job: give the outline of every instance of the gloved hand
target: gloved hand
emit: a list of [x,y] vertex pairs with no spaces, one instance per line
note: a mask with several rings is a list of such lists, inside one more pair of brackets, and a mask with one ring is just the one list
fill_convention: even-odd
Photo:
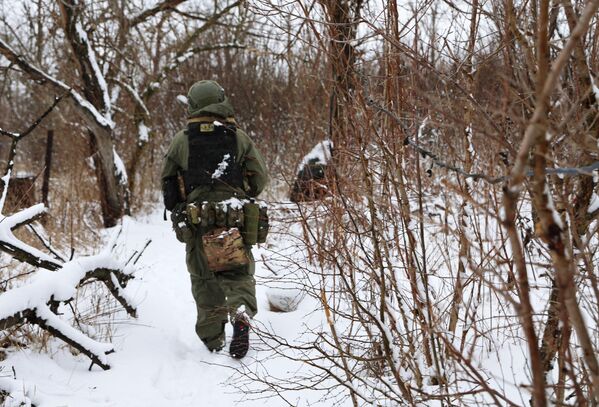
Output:
[[180,242],[187,243],[191,242],[193,238],[193,232],[187,218],[186,207],[186,202],[182,202],[175,205],[171,213],[171,218],[173,230],[175,231],[176,237]]

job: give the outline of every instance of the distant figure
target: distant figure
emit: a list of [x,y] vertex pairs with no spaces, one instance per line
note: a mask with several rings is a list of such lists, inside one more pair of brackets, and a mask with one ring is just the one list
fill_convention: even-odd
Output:
[[170,211],[177,238],[186,244],[186,261],[192,284],[192,293],[197,306],[196,333],[210,351],[219,351],[225,346],[225,328],[228,318],[233,325],[233,336],[230,346],[230,355],[235,358],[244,358],[249,348],[250,319],[257,313],[254,272],[255,265],[250,246],[256,243],[259,211],[263,210],[252,200],[264,190],[268,177],[264,160],[249,136],[236,125],[233,109],[226,96],[223,88],[215,81],[201,80],[189,88],[187,128],[175,135],[166,154],[162,174],[162,185],[165,208]]

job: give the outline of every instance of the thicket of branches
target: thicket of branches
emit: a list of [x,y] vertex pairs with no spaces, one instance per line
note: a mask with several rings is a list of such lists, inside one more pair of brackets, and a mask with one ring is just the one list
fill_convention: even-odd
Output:
[[[303,222],[303,241],[312,261],[304,269],[305,289],[321,302],[327,318],[327,329],[314,328],[315,340],[297,346],[265,330],[265,346],[281,356],[305,362],[320,372],[302,382],[248,375],[279,394],[307,385],[326,390],[332,377],[355,405],[374,403],[418,404],[423,403],[521,405],[595,405],[599,402],[598,349],[599,294],[595,262],[597,217],[596,174],[599,127],[599,93],[593,79],[598,67],[597,2],[528,2],[498,1],[455,4],[424,2],[405,7],[393,1],[383,3],[344,1],[260,3],[301,21],[318,40],[313,46],[327,54],[328,134],[333,142],[332,171],[325,182],[331,197],[313,207],[300,203],[298,215]],[[515,352],[507,343],[526,349],[526,362],[507,375],[514,382],[511,390],[505,384],[506,374],[496,372],[487,355],[494,353],[500,370],[505,361],[500,355]]]
[[[196,79],[215,78],[228,90],[241,123],[264,151],[273,177],[270,196],[280,200],[294,174],[298,160],[315,142],[329,137],[334,145],[326,186],[331,194],[321,202],[299,204],[294,212],[302,226],[300,245],[308,251],[309,262],[302,268],[306,291],[320,301],[327,318],[326,330],[314,329],[317,340],[299,345],[287,342],[265,329],[262,338],[271,351],[313,366],[315,375],[294,381],[250,374],[279,396],[287,390],[307,387],[340,390],[356,405],[368,403],[415,405],[421,403],[523,405],[597,405],[599,401],[598,329],[599,291],[596,272],[597,224],[596,166],[599,135],[599,46],[598,1],[530,1],[414,2],[345,0],[217,2],[170,0],[149,3],[112,0],[89,2],[39,0],[22,4],[19,13],[5,14],[0,39],[3,60],[0,106],[5,128],[14,128],[38,115],[51,97],[64,94],[68,101],[48,126],[58,134],[57,156],[80,158],[58,160],[49,207],[71,221],[74,231],[115,224],[123,213],[155,199],[161,158],[169,139],[184,121],[185,105],[178,99]],[[525,348],[527,362],[511,374],[511,391],[484,360]],[[16,160],[25,170],[37,173],[42,152],[34,142],[27,147],[33,160]],[[91,208],[104,216],[77,216]],[[126,175],[113,160],[122,158]]]

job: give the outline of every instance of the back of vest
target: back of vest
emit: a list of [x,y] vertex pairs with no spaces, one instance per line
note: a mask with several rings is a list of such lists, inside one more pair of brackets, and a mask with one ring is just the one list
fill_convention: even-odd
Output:
[[191,123],[186,130],[189,148],[188,164],[187,171],[183,173],[183,177],[187,194],[191,193],[194,189],[200,186],[211,186],[222,185],[237,188],[243,188],[243,180],[241,167],[237,162],[237,143],[235,126],[216,125],[212,123]]

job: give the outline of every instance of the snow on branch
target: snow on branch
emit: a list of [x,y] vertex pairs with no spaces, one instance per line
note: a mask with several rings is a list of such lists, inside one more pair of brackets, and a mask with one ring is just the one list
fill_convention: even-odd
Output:
[[4,176],[0,178],[2,189],[2,193],[0,197],[0,250],[8,253],[14,258],[21,261],[26,262],[34,266],[45,268],[51,270],[55,270],[61,267],[61,262],[54,259],[41,251],[22,242],[14,236],[13,231],[21,226],[29,224],[43,215],[46,211],[42,203],[23,210],[9,216],[3,215],[4,207],[8,193],[10,177],[13,169],[18,143],[25,137],[30,134],[57,105],[63,97],[55,97],[53,104],[23,132],[19,133],[15,133],[2,131],[2,135],[7,135],[12,138],[11,148],[9,154],[7,167],[5,170]]
[[111,100],[110,95],[106,81],[95,56],[95,53],[86,33],[80,23],[75,23],[75,30],[81,43],[85,48],[87,52],[87,59],[92,70],[93,74],[100,89],[104,106],[104,111],[107,119],[111,121]]
[[9,46],[4,40],[0,38],[0,53],[11,62],[16,65],[33,80],[42,85],[48,86],[59,92],[66,92],[76,104],[80,111],[84,113],[86,118],[90,119],[95,123],[101,127],[114,128],[115,124],[110,118],[103,115],[86,99],[80,94],[63,82],[48,74],[30,63],[21,55]]
[[79,258],[64,264],[62,268],[54,272],[42,270],[38,272],[30,283],[0,294],[0,329],[4,330],[25,322],[37,325],[62,340],[90,358],[93,363],[106,370],[110,368],[107,358],[108,354],[114,352],[112,344],[95,341],[74,328],[61,319],[50,310],[57,308],[60,303],[72,300],[75,296],[77,288],[89,281],[100,281],[104,283],[116,299],[122,304],[129,315],[136,317],[135,306],[124,290],[128,281],[133,278],[134,268],[115,260],[109,252],[105,252],[98,255]]
[[[19,261],[25,262],[34,266],[50,270],[56,270],[60,268],[62,264],[60,260],[55,259],[43,252],[21,241],[14,236],[13,231],[19,227],[33,222],[41,217],[47,211],[43,204],[38,204],[9,216],[5,216],[0,213],[0,250],[6,252]],[[2,204],[5,198],[5,193],[2,194]]]

